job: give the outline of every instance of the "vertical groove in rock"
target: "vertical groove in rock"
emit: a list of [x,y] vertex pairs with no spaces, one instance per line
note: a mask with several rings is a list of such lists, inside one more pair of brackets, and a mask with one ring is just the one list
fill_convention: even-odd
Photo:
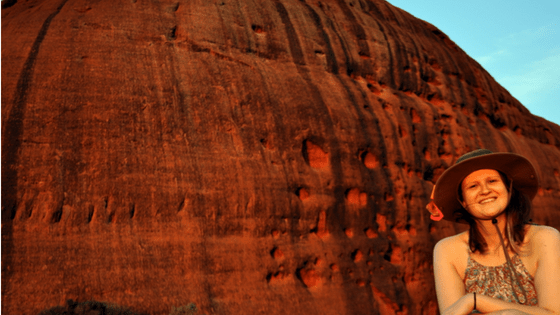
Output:
[[[53,13],[50,14],[43,23],[32,45],[21,72],[18,78],[14,99],[12,105],[7,107],[9,111],[3,127],[2,156],[2,181],[5,183],[2,188],[2,217],[14,218],[16,209],[16,200],[18,191],[17,184],[18,174],[16,165],[21,144],[22,130],[27,104],[28,91],[33,80],[35,64],[40,47],[46,35],[52,21],[60,12],[67,0],[63,0]],[[16,1],[8,5],[2,7],[7,8],[16,3]]]
[[279,0],[275,0],[276,9],[281,18],[281,20],[284,25],[285,30],[289,44],[289,46],[293,61],[297,65],[305,65],[305,61],[304,56],[299,40],[298,36],[290,19],[289,13],[284,6]]

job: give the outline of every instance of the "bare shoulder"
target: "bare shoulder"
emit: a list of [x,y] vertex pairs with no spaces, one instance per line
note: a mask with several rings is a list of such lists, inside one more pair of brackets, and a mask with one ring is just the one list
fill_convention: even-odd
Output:
[[539,252],[545,251],[556,250],[560,250],[560,232],[556,229],[552,227],[548,226],[540,225],[531,226],[530,235],[532,244],[535,244],[536,248]]
[[530,232],[532,239],[537,241],[540,242],[556,242],[560,241],[560,232],[556,229],[552,227],[548,226],[540,225],[532,225],[531,228]]
[[464,232],[462,233],[444,238],[437,242],[434,249],[434,256],[439,258],[443,257],[447,257],[449,261],[454,259],[452,258],[457,258],[457,254],[464,252],[468,247],[468,232]]

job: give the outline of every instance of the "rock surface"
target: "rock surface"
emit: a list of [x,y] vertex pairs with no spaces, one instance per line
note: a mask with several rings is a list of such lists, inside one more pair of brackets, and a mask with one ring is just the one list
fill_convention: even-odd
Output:
[[2,12],[2,312],[8,314],[34,314],[72,299],[106,301],[153,314],[168,314],[173,307],[194,303],[207,314],[435,314],[436,306],[431,257],[435,241],[464,229],[461,225],[430,221],[425,208],[435,179],[462,154],[479,147],[521,153],[535,163],[543,186],[534,202],[536,222],[560,228],[560,127],[531,114],[441,31],[382,0],[275,0],[265,1],[22,0],[4,2]]

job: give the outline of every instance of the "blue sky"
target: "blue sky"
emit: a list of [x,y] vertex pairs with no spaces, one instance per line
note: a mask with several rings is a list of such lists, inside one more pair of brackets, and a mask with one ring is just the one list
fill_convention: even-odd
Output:
[[560,125],[560,0],[540,0],[536,1],[518,0],[472,0],[468,1],[450,0],[433,0],[429,1],[409,0],[387,0],[391,4],[404,10],[416,17],[431,23],[442,31],[471,57],[480,63],[493,77],[500,84],[534,114]]

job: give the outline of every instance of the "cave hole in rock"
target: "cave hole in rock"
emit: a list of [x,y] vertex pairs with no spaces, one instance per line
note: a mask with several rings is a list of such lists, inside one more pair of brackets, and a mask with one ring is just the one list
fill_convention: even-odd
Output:
[[387,262],[391,262],[392,251],[392,247],[388,247],[390,248],[385,252],[383,256],[384,260],[389,261]]
[[319,146],[308,140],[303,141],[303,156],[307,164],[313,168],[319,169],[323,169],[329,166],[329,155]]
[[354,262],[358,262],[362,260],[363,258],[363,254],[361,250],[357,249],[356,250],[352,252],[351,256]]
[[129,215],[130,219],[134,218],[135,212],[135,204],[131,204],[129,210]]
[[89,205],[88,208],[88,212],[87,223],[90,223],[92,221],[95,211],[95,209],[93,205]]
[[307,188],[303,187],[301,187],[296,190],[296,194],[299,198],[299,199],[303,201],[309,198],[310,196],[310,194]]
[[378,167],[379,165],[379,161],[375,155],[368,151],[364,151],[360,154],[360,158],[363,164],[369,169],[374,169]]
[[278,247],[274,247],[270,252],[271,256],[275,259],[280,259],[284,258],[284,254]]
[[254,32],[259,34],[264,33],[264,31],[263,27],[259,25],[253,24],[251,27]]
[[63,207],[65,206],[61,206],[58,208],[52,213],[51,218],[51,223],[57,223],[61,221],[63,212]]

